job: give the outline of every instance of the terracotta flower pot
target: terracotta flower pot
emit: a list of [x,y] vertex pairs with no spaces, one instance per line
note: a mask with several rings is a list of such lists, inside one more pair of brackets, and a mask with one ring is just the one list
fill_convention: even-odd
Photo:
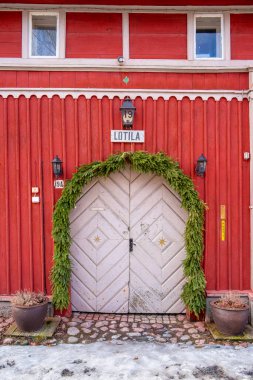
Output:
[[211,301],[210,303],[212,311],[213,318],[217,328],[223,334],[232,336],[237,335],[241,335],[243,332],[248,322],[249,314],[249,306],[247,305],[243,308],[231,308],[233,309],[224,308],[220,306],[215,304],[216,301]]
[[48,299],[44,302],[36,305],[30,306],[23,306],[13,305],[12,308],[12,313],[15,321],[19,329],[27,332],[36,331],[42,328],[47,313],[48,305]]

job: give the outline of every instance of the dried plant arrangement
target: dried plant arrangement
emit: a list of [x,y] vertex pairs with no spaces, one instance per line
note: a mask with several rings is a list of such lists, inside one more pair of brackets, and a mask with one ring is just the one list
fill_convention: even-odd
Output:
[[215,305],[219,307],[221,307],[225,309],[246,309],[248,306],[238,294],[231,292],[221,296],[221,298],[219,300],[215,301]]
[[46,296],[43,293],[39,292],[38,293],[25,290],[24,291],[20,291],[16,292],[11,301],[12,305],[19,306],[32,306],[44,303],[45,302],[48,300]]

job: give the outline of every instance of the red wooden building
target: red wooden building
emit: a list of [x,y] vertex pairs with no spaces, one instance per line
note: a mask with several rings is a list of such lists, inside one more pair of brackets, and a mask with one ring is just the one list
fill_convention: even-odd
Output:
[[[49,276],[53,258],[52,215],[54,206],[63,191],[56,187],[51,161],[57,154],[63,162],[63,173],[59,180],[70,179],[78,166],[106,158],[116,152],[143,150],[152,153],[162,151],[177,161],[185,173],[192,178],[201,198],[208,206],[205,217],[205,236],[204,265],[208,297],[229,290],[236,290],[250,297],[253,278],[251,251],[252,168],[250,156],[252,137],[253,4],[248,0],[218,0],[214,1],[186,0],[64,1],[56,0],[38,1],[0,2],[0,276],[0,295],[2,301],[19,289],[41,290],[51,295]],[[129,169],[106,180],[99,179],[85,189],[70,217],[73,242],[71,253],[73,269],[71,290],[74,309],[85,311],[128,312],[181,312],[184,306],[179,302],[180,290],[184,280],[182,276],[182,260],[184,256],[183,232],[187,217],[181,209],[178,197],[156,176],[138,175]],[[113,141],[110,131],[122,129],[120,108],[125,97],[130,97],[136,109],[133,131],[144,131],[141,141]],[[207,159],[205,177],[197,176],[195,170],[197,160],[202,153]],[[126,241],[136,236],[137,257],[130,259]],[[141,295],[149,286],[154,295],[141,306]],[[162,289],[162,298],[169,298],[165,306],[157,296]],[[151,219],[159,222],[152,228]],[[157,250],[157,260],[151,254]],[[118,252],[121,243],[123,255]]]

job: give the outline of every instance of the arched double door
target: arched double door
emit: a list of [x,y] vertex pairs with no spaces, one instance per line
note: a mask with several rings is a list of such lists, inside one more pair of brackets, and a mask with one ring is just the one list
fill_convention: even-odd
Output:
[[136,173],[129,167],[123,171],[111,174],[108,178],[97,178],[84,188],[83,192],[70,216],[72,242],[71,251],[72,270],[71,289],[71,297],[73,310],[88,312],[123,313],[180,313],[185,309],[180,297],[181,292],[184,281],[182,261],[185,257],[185,248],[184,233],[187,214],[181,207],[181,201],[171,189],[163,178],[152,174],[144,174]]

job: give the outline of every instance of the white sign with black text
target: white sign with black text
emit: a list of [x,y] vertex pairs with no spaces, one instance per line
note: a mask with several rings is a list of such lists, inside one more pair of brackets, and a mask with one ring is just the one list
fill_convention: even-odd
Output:
[[111,133],[111,142],[120,142],[139,143],[143,143],[145,140],[145,132],[142,130],[112,130]]
[[57,189],[63,189],[64,187],[64,180],[55,180],[54,183],[54,187]]

